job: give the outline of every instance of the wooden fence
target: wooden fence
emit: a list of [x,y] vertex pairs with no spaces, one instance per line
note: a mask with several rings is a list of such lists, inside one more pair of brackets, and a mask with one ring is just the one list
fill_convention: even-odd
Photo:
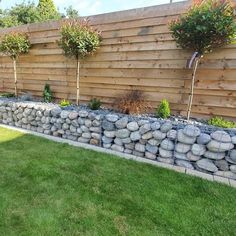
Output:
[[[165,98],[170,101],[173,112],[179,114],[185,114],[188,100],[188,96],[191,79],[191,70],[186,69],[186,60],[191,57],[191,53],[178,48],[169,31],[168,23],[182,13],[189,7],[189,2],[176,3],[99,15],[89,17],[91,25],[102,31],[102,46],[96,54],[81,63],[81,102],[87,102],[93,97],[100,98],[104,104],[111,105],[115,99],[119,99],[120,95],[132,89],[143,89],[154,109],[158,105],[160,100]],[[46,82],[50,84],[56,98],[60,99],[65,98],[71,100],[76,98],[76,62],[65,57],[58,45],[60,21],[54,21],[38,24],[31,24],[8,29],[0,30],[1,35],[14,30],[27,32],[33,45],[32,49],[28,55],[21,56],[18,64],[19,92],[30,92],[36,96],[42,96],[43,88]],[[201,64],[197,76],[192,115],[196,117],[208,117],[214,115],[224,116],[236,120],[236,45],[230,45],[224,48],[216,50],[211,54],[207,55]],[[13,91],[13,72],[11,60],[5,56],[0,56],[0,91]]]

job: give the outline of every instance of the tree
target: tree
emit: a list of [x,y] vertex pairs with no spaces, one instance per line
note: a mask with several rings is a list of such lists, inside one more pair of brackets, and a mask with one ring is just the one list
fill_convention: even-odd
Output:
[[187,118],[189,120],[192,106],[195,79],[199,63],[205,54],[210,53],[215,48],[221,47],[231,43],[235,34],[236,30],[236,24],[234,21],[234,10],[230,1],[226,0],[204,0],[202,1],[196,1],[195,5],[190,9],[186,15],[180,17],[175,21],[170,24],[170,28],[172,32],[173,37],[176,41],[178,46],[184,49],[189,49],[193,51],[193,54],[188,66],[189,68],[193,68],[191,88],[189,99],[187,114]]
[[64,10],[66,10],[66,15],[62,15],[64,14],[58,12],[52,0],[50,1],[43,1],[41,0],[38,5],[37,7],[34,2],[24,2],[20,4],[17,4],[9,9],[3,10],[0,9],[0,28],[5,28],[19,25],[39,22],[43,22],[49,20],[54,20],[60,19],[65,17],[70,18],[76,18],[79,16],[78,11],[74,9],[70,6]]
[[31,45],[27,35],[25,34],[14,32],[7,34],[6,35],[2,37],[0,44],[0,52],[1,52],[8,56],[13,60],[14,78],[14,83],[15,95],[17,98],[18,93],[17,92],[17,77],[16,62],[20,54],[23,54],[28,53]]
[[37,7],[38,10],[41,18],[41,20],[60,19],[61,17],[60,13],[59,13],[54,4],[53,0],[39,0],[39,3]]
[[66,13],[66,17],[71,19],[78,18],[79,17],[79,13],[75,8],[74,10],[72,6],[67,7],[69,8],[65,8]]
[[77,61],[77,71],[76,75],[77,87],[77,91],[76,100],[77,106],[79,103],[79,84],[80,60],[84,59],[87,56],[92,54],[99,48],[101,39],[100,33],[96,30],[89,26],[88,21],[70,20],[71,21],[66,21],[62,26],[60,30],[61,38],[59,41],[59,45],[63,50],[66,56],[75,58]]

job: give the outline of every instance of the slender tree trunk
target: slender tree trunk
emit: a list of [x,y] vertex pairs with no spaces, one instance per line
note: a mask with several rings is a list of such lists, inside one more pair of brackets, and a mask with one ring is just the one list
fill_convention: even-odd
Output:
[[196,75],[197,70],[201,57],[202,56],[200,56],[196,58],[193,69],[192,77],[191,90],[189,96],[189,100],[187,112],[187,120],[191,119],[190,118],[191,111],[193,99],[194,91],[194,87]]
[[79,105],[80,95],[80,62],[78,58],[77,60],[77,72],[76,77],[77,83],[76,81],[77,87],[76,102],[77,105]]
[[16,63],[16,59],[13,59],[13,63],[14,77],[14,84],[15,96],[17,97],[18,96],[17,87],[17,78]]

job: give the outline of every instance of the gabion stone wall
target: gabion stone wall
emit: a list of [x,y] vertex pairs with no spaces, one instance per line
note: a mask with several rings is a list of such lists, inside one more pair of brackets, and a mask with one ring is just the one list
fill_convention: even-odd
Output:
[[232,130],[227,131],[221,130],[210,131],[209,129],[188,125],[177,126],[169,121],[161,121],[155,118],[140,118],[101,111],[92,111],[85,108],[71,111],[63,110],[56,105],[27,102],[12,102],[0,100],[0,123],[18,127],[54,136],[99,146],[121,152],[166,163],[175,165],[233,179],[236,179],[236,131]]

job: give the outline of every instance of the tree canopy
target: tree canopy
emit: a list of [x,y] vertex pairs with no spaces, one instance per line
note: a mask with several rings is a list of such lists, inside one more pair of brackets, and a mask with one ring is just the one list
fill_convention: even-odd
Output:
[[0,8],[0,28],[5,28],[24,24],[42,22],[49,20],[55,20],[65,18],[75,18],[79,16],[78,11],[76,10],[71,6],[65,9],[65,14],[58,11],[53,1],[54,0],[39,0],[38,5],[37,5],[33,2],[25,2],[18,4],[15,5],[9,9],[1,10]]

